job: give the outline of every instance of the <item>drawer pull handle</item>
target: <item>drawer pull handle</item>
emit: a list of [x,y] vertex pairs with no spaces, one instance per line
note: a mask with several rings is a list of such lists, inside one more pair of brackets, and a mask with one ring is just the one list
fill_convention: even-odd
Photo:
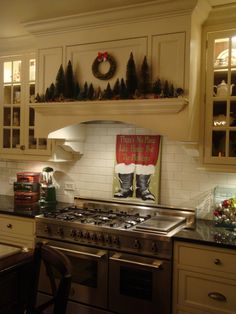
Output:
[[216,258],[215,260],[214,258],[214,264],[217,265],[221,265],[222,264],[220,259]]
[[12,228],[12,224],[7,224],[7,228],[11,229]]
[[226,298],[223,294],[216,292],[210,292],[209,294],[208,292],[208,297],[214,300],[220,301],[222,302],[226,302],[227,299]]

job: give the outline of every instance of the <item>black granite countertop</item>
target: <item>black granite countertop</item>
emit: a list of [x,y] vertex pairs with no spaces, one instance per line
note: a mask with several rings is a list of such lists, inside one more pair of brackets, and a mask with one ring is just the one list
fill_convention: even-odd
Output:
[[227,248],[231,248],[236,249],[236,233],[233,229],[220,227],[221,226],[216,226],[214,221],[197,219],[196,225],[194,229],[186,229],[182,230],[174,235],[174,240],[179,240],[183,241],[215,246]]
[[3,214],[12,215],[24,217],[33,218],[37,215],[41,214],[45,211],[50,210],[56,210],[62,208],[64,208],[71,204],[60,202],[58,202],[55,204],[45,206],[41,205],[37,202],[35,203],[23,204],[15,203],[14,200],[14,196],[0,195],[0,214]]

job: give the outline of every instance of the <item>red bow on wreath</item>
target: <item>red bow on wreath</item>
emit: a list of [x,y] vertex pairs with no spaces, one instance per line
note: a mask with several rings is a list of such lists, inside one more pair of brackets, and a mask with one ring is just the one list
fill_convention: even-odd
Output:
[[106,52],[98,52],[98,61],[106,61],[108,57],[108,53]]

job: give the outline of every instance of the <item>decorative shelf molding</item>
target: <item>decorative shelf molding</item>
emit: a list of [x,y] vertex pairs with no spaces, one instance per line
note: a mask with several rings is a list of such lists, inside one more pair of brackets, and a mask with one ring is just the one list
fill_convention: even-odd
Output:
[[189,140],[188,107],[188,101],[182,97],[180,98],[146,99],[130,100],[83,101],[67,102],[35,103],[30,106],[35,109],[35,132],[36,136],[41,137],[58,138],[58,132],[62,132],[63,136],[60,135],[59,138],[68,139],[64,132],[70,126],[74,128],[75,132],[70,132],[69,140],[77,138],[80,133],[76,128],[80,125],[86,122],[111,121],[126,123],[134,125],[138,127],[149,129],[161,135],[165,135],[177,140]]
[[86,101],[64,102],[38,103],[32,105],[36,112],[45,115],[51,115],[55,116],[62,115],[93,115],[97,114],[118,115],[133,115],[168,114],[174,114],[178,113],[184,109],[188,102],[185,98],[164,98],[162,99],[149,99],[127,100]]

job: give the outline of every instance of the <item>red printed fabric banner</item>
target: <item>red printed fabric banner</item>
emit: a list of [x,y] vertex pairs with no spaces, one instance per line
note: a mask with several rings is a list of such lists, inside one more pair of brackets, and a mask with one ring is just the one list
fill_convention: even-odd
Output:
[[116,148],[116,155],[117,163],[123,163],[127,165],[129,164],[152,165],[156,165],[158,158],[160,142],[160,135],[117,135]]
[[116,146],[116,162],[114,171],[113,190],[113,197],[116,198],[125,199],[129,200],[130,198],[135,199],[138,201],[153,202],[159,203],[159,192],[160,170],[161,135],[117,135]]

